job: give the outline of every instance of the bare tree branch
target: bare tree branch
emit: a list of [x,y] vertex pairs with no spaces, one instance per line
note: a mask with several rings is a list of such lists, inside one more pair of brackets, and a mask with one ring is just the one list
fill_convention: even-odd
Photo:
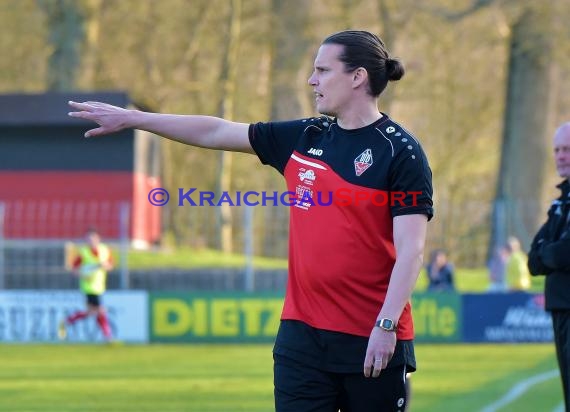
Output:
[[421,11],[427,12],[434,15],[451,22],[455,21],[460,20],[476,12],[485,7],[489,6],[497,0],[473,0],[470,6],[464,10],[456,12],[452,12],[445,8],[439,7],[432,7],[419,4],[418,7]]

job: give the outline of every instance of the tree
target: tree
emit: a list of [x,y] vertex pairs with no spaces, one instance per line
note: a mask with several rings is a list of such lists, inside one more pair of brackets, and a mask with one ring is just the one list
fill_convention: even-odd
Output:
[[103,5],[103,0],[85,0],[85,15],[84,28],[85,34],[82,63],[82,68],[78,83],[85,89],[90,89],[92,90],[96,88],[97,73],[100,66],[100,60],[101,55],[99,51],[100,46],[99,44],[101,28],[101,16]]
[[[242,12],[242,0],[232,0],[228,20],[228,29],[227,39],[224,43],[226,46],[222,53],[224,57],[220,78],[220,82],[223,86],[223,92],[220,105],[219,116],[228,120],[234,120],[235,112],[234,105],[236,98],[238,60],[240,47],[241,26]],[[218,240],[218,246],[223,252],[228,253],[232,252],[233,237],[232,232],[232,212],[231,207],[228,202],[223,202],[221,206],[217,208]],[[231,185],[232,161],[233,157],[231,152],[225,151],[220,151],[217,178],[217,191],[219,195],[230,192]]]
[[45,23],[45,14],[38,9],[36,0],[6,0],[0,2],[0,56],[0,91],[5,92],[36,92],[45,90],[47,63],[51,51],[46,43],[47,31]]
[[552,61],[553,38],[547,29],[552,18],[552,9],[542,3],[540,7],[528,6],[513,20],[509,42],[509,54],[506,105],[501,153],[501,159],[493,212],[493,228],[491,245],[505,244],[508,235],[517,235],[527,246],[542,217],[540,213],[542,208],[551,143],[549,131],[553,130],[553,102],[555,79],[556,75]]
[[[377,0],[377,5],[379,12],[381,27],[381,37],[388,48],[389,52],[393,55],[397,46],[398,34],[402,32],[406,29],[406,25],[410,22],[415,11],[415,4],[405,1],[401,1],[396,2],[392,0]],[[389,113],[394,98],[394,88],[388,87],[384,92],[382,96],[382,109]]]
[[306,35],[306,29],[309,23],[310,0],[298,0],[286,2],[279,0],[272,0],[272,12],[274,25],[272,30],[273,42],[273,54],[271,62],[272,83],[271,98],[271,120],[283,120],[296,118],[306,113],[302,98],[299,94],[299,88],[302,96],[306,91],[306,82],[296,82],[298,72],[308,76],[306,57],[310,42]]
[[444,8],[431,8],[430,11],[449,21],[457,21],[472,15],[484,8],[492,6],[505,16],[507,27],[508,54],[504,113],[500,163],[491,219],[491,237],[488,247],[489,254],[496,245],[504,244],[509,235],[516,235],[527,246],[540,220],[547,177],[550,138],[556,111],[554,104],[556,93],[556,64],[553,64],[555,35],[552,30],[555,17],[568,16],[568,6],[562,6],[554,1],[539,2],[524,1],[514,2],[507,0],[473,0],[470,6],[463,10],[452,12]]
[[81,62],[81,44],[84,39],[84,16],[79,2],[72,0],[38,0],[38,4],[45,13],[49,31],[49,41],[52,47],[52,52],[49,58],[47,77],[47,89],[57,91],[67,91],[75,89],[77,85],[78,68]]

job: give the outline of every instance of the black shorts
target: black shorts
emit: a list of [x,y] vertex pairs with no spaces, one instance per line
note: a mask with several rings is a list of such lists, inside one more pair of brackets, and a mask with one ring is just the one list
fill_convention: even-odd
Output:
[[404,411],[406,403],[405,374],[416,369],[413,341],[398,341],[392,358],[378,378],[365,378],[363,371],[368,341],[367,337],[316,329],[302,322],[291,320],[281,321],[274,349],[274,370],[275,402],[276,412],[357,412]]
[[[293,359],[303,364],[325,371],[339,373],[362,373],[369,337],[358,336],[318,329],[311,327],[303,322],[291,320],[282,320],[280,325],[273,352],[278,355]],[[416,365],[413,340],[397,340],[395,351],[387,367],[388,369],[398,366],[405,365],[408,372],[416,371]]]
[[274,353],[275,412],[365,412],[404,411],[406,406],[406,365],[397,366],[383,370],[377,378],[366,378],[363,373],[343,373],[327,372]]
[[87,304],[90,305],[97,307],[101,306],[101,295],[87,294],[86,297]]

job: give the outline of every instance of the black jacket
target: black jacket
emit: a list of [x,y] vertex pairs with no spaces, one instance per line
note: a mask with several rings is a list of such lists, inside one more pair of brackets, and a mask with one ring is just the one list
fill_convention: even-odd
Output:
[[547,310],[570,310],[570,226],[568,221],[570,208],[570,182],[566,180],[557,186],[562,192],[561,196],[553,202],[548,212],[548,218],[546,222],[537,233],[532,243],[528,258],[528,267],[532,275],[546,275],[545,290],[545,306]]

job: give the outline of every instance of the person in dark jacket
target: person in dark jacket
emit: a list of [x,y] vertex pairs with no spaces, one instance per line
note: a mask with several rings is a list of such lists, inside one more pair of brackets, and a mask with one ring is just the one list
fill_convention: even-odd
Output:
[[528,265],[530,271],[533,276],[546,275],[545,288],[545,309],[551,313],[557,357],[562,381],[566,411],[570,410],[570,254],[570,227],[569,223],[570,213],[570,121],[559,127],[554,136],[554,155],[558,174],[565,180],[557,186],[561,191],[561,196],[553,201],[548,213],[547,221],[540,229],[533,240],[529,254]]
[[448,260],[447,254],[444,250],[438,249],[432,252],[429,263],[426,267],[426,272],[429,280],[428,291],[435,291],[439,292],[444,291],[455,291],[454,282],[454,269],[452,264]]

